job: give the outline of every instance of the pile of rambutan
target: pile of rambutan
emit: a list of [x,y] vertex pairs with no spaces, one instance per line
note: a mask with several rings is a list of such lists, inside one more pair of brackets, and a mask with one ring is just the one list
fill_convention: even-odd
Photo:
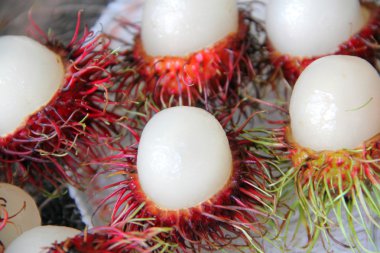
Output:
[[[380,6],[375,2],[361,2],[357,0],[316,1],[286,0],[267,0],[265,24],[260,24],[253,15],[252,5],[233,0],[145,0],[142,23],[128,22],[128,13],[120,13],[119,25],[132,33],[135,42],[129,44],[115,34],[94,34],[86,29],[81,38],[77,29],[71,42],[65,47],[34,25],[35,36],[61,64],[59,83],[48,97],[0,137],[0,181],[21,185],[28,183],[43,189],[43,181],[57,186],[63,182],[87,190],[91,204],[95,206],[94,216],[100,218],[103,226],[86,230],[75,236],[49,246],[49,253],[68,252],[264,252],[305,250],[310,253],[318,243],[329,252],[337,245],[354,252],[375,252],[379,250],[375,232],[380,230],[380,184],[379,147],[380,117],[377,111],[380,105],[379,56]],[[122,44],[120,51],[110,49],[113,42]],[[290,85],[284,89],[279,87],[284,81]],[[264,33],[264,43],[259,37]]]
[[[268,189],[273,182],[273,171],[277,171],[275,158],[252,129],[252,121],[260,113],[239,94],[253,80],[254,68],[250,55],[253,46],[249,27],[251,22],[247,12],[239,10],[235,1],[153,1],[145,1],[141,32],[137,34],[134,47],[121,53],[121,72],[117,72],[125,92],[121,103],[123,108],[114,108],[120,112],[128,108],[115,125],[120,138],[107,147],[109,155],[96,160],[92,164],[102,168],[98,176],[115,177],[104,188],[111,193],[96,204],[109,214],[108,221],[111,226],[127,233],[132,231],[143,232],[147,229],[161,227],[171,227],[172,231],[158,236],[163,241],[177,245],[178,252],[195,252],[225,250],[263,252],[265,248],[264,241],[271,243],[278,233],[277,196]],[[123,62],[133,67],[134,73],[131,69],[122,67]],[[128,76],[121,74],[123,69],[128,72]],[[168,17],[167,12],[178,13]],[[193,23],[193,27],[188,27],[187,23]],[[136,222],[127,222],[133,218]]]
[[[250,110],[246,111],[239,105],[246,103],[239,95],[239,89],[253,78],[253,65],[249,57],[250,39],[248,13],[239,11],[235,1],[225,0],[221,8],[212,9],[221,3],[213,0],[188,2],[176,1],[147,1],[144,8],[148,14],[150,9],[156,14],[166,16],[166,7],[175,8],[177,4],[186,5],[174,10],[182,13],[178,20],[172,20],[162,27],[196,21],[195,30],[180,30],[179,38],[197,32],[198,36],[185,51],[172,53],[164,50],[186,45],[181,42],[170,46],[157,46],[166,56],[148,51],[144,34],[159,32],[150,29],[157,26],[148,23],[142,27],[142,35],[137,35],[134,49],[117,54],[109,50],[110,38],[104,35],[94,35],[86,30],[84,37],[77,39],[78,30],[67,48],[47,36],[35,26],[37,33],[52,52],[56,52],[57,57],[66,57],[64,78],[55,95],[23,124],[5,137],[4,160],[9,162],[4,174],[4,180],[17,184],[27,182],[38,186],[44,180],[54,183],[67,182],[75,186],[87,186],[80,180],[91,178],[94,174],[117,175],[123,179],[104,187],[112,192],[99,205],[111,206],[108,228],[82,234],[61,244],[55,244],[55,250],[61,252],[74,246],[74,250],[91,251],[101,246],[104,252],[120,249],[120,252],[139,251],[211,251],[228,249],[235,250],[264,251],[263,241],[276,237],[276,196],[268,191],[268,187],[272,182],[272,169],[275,163],[263,150],[260,142],[254,143],[246,130],[257,113]],[[219,29],[219,21],[224,21],[226,26]],[[161,177],[151,177],[151,169]],[[210,27],[203,27],[205,21],[210,21]],[[175,40],[172,33],[166,39]],[[190,16],[187,11],[188,7],[192,11]],[[213,16],[206,12],[212,10]]]

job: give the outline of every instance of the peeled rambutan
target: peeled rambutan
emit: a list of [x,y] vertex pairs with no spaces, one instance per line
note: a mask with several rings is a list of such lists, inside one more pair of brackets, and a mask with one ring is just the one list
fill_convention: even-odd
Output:
[[112,104],[108,96],[108,89],[112,86],[111,77],[107,69],[111,65],[116,61],[116,57],[108,50],[109,40],[101,35],[96,35],[85,29],[82,37],[79,37],[80,12],[77,27],[71,42],[66,46],[44,33],[32,21],[34,35],[40,43],[24,36],[5,36],[0,38],[1,62],[0,84],[2,88],[0,104],[5,111],[0,115],[0,180],[17,184],[28,182],[40,188],[44,180],[54,184],[61,182],[68,182],[79,187],[83,175],[91,170],[88,166],[80,168],[81,163],[91,157],[96,156],[95,149],[96,144],[109,137],[111,130],[108,124],[114,118],[113,114],[107,111],[107,105]]
[[6,249],[6,253],[18,253],[22,252],[35,253],[46,253],[48,247],[52,244],[57,241],[65,240],[66,238],[73,237],[81,233],[81,231],[70,227],[60,226],[47,225],[43,226],[38,226],[30,229],[24,232],[14,240],[12,242]]
[[365,59],[375,66],[378,55],[380,34],[380,8],[376,2],[368,2],[362,3],[358,0],[342,0],[336,1],[320,0],[310,1],[294,0],[290,1],[284,0],[280,1],[269,1],[267,7],[266,28],[269,52],[273,64],[276,69],[281,69],[286,80],[293,86],[300,74],[311,62],[323,56],[330,55],[349,55],[358,56]]
[[[307,227],[309,243],[306,247],[311,248],[319,238],[321,232],[337,242],[330,232],[338,227],[345,240],[338,243],[348,248],[361,250],[378,249],[379,244],[372,240],[372,229],[379,230],[380,206],[379,198],[380,190],[379,148],[380,118],[378,111],[380,107],[380,78],[375,68],[360,57],[335,55],[323,57],[310,64],[303,72],[295,84],[290,103],[290,125],[284,129],[281,142],[286,148],[292,162],[292,166],[278,182],[278,188],[282,191],[287,186],[294,182],[297,195],[293,208],[301,211],[300,217],[305,217],[302,221]],[[368,245],[365,244],[358,231],[364,231]]]
[[[275,217],[277,200],[275,196],[269,192],[269,186],[272,181],[272,172],[275,161],[261,150],[264,145],[259,141],[255,142],[254,132],[243,130],[250,118],[239,126],[235,121],[234,110],[215,113],[216,117],[201,108],[181,106],[162,110],[153,109],[156,113],[152,118],[152,106],[145,106],[148,110],[145,117],[136,118],[131,122],[122,123],[128,136],[132,136],[133,140],[128,146],[120,140],[120,146],[113,146],[113,154],[106,158],[97,161],[98,165],[103,166],[107,176],[117,176],[104,188],[111,191],[100,203],[112,207],[110,225],[126,231],[138,231],[152,227],[173,227],[172,231],[161,238],[167,242],[178,244],[178,251],[193,252],[223,250],[227,249],[240,250],[246,248],[252,251],[263,252],[263,240],[276,236],[276,221]],[[127,222],[132,219],[137,222]]]
[[[31,196],[26,192],[20,188],[13,185],[4,183],[0,183],[0,245],[7,247],[13,240],[19,236],[24,232],[37,226],[41,226],[41,217],[37,206],[35,202]],[[0,248],[0,252],[4,252]]]
[[136,36],[132,51],[125,54],[126,58],[131,58],[140,77],[135,82],[138,91],[152,97],[154,101],[164,107],[176,105],[195,105],[201,101],[204,105],[213,97],[218,96],[222,101],[232,94],[227,94],[228,89],[241,85],[246,80],[251,80],[254,73],[250,58],[247,53],[250,47],[249,20],[245,11],[239,11],[235,0],[180,1],[176,0],[167,0],[161,1],[149,0],[144,3],[144,12],[140,31]]

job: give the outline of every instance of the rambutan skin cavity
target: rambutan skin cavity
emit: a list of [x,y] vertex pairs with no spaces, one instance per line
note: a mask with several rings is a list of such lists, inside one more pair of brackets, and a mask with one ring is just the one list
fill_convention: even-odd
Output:
[[297,81],[292,94],[290,105],[291,130],[294,141],[300,145],[317,151],[324,150],[354,149],[359,147],[366,141],[380,132],[380,115],[378,111],[380,107],[380,78],[376,70],[367,62],[359,57],[347,56],[326,56],[315,61],[306,68]]
[[231,176],[232,170],[232,156],[227,137],[220,123],[209,113],[202,109],[191,107],[174,107],[158,112],[148,123],[145,127],[140,140],[137,160],[138,176],[142,188],[149,198],[161,208],[173,210],[193,207],[209,199],[223,188]]
[[319,58],[328,55],[347,55],[358,56],[369,61],[372,65],[376,65],[376,52],[378,49],[380,34],[380,7],[374,3],[361,3],[358,0],[340,1],[304,1],[294,0],[290,1],[270,1],[268,4],[268,13],[266,21],[267,39],[268,48],[273,65],[277,68],[281,68],[285,78],[293,86],[301,73],[310,63]]
[[15,131],[22,123],[25,123],[27,117],[48,103],[63,83],[64,69],[61,57],[36,41],[30,38],[23,36],[4,36],[0,38],[0,52],[1,56],[0,61],[0,106],[3,110],[0,116],[0,136],[4,136]]

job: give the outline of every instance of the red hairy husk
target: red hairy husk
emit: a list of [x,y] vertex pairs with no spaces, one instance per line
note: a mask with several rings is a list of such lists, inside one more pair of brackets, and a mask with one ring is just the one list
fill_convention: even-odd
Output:
[[[145,118],[123,123],[128,136],[133,136],[134,140],[131,144],[126,146],[121,143],[119,147],[112,147],[114,155],[95,162],[105,168],[105,174],[118,176],[116,182],[106,186],[104,190],[110,191],[109,195],[98,205],[111,205],[111,225],[126,231],[142,231],[141,222],[144,228],[157,227],[172,227],[173,229],[163,240],[174,243],[179,245],[178,253],[190,251],[195,252],[225,249],[239,250],[245,247],[261,252],[263,238],[269,236],[269,231],[276,232],[276,223],[274,216],[277,201],[275,196],[269,192],[268,186],[272,181],[272,167],[275,161],[262,153],[260,143],[253,144],[252,139],[243,137],[247,132],[243,129],[253,116],[248,117],[245,123],[238,126],[232,123],[233,119],[231,111],[223,111],[216,114],[222,125],[226,129],[234,159],[233,172],[229,181],[225,188],[208,200],[196,206],[178,211],[163,210],[147,198],[140,185],[138,179],[136,164],[138,145],[142,129],[146,122],[151,117],[151,113]],[[138,223],[128,222],[132,217],[140,222]],[[267,228],[273,226],[272,230]]]
[[[317,240],[330,240],[326,245],[332,242],[344,247],[352,249],[358,249],[369,252],[367,247],[373,247],[377,249],[376,241],[372,241],[372,236],[380,227],[378,220],[380,216],[380,201],[377,197],[380,193],[380,135],[375,136],[357,148],[351,150],[345,149],[334,151],[315,151],[301,146],[294,141],[291,135],[290,127],[285,127],[276,131],[281,152],[293,163],[290,167],[275,184],[279,192],[284,192],[287,187],[294,187],[297,197],[293,196],[294,190],[290,196],[284,194],[283,199],[290,198],[292,202],[292,208],[282,226],[286,228],[295,210],[299,210],[299,218],[298,225],[303,225],[307,232],[306,236],[307,242],[304,247],[311,251]],[[333,229],[343,235],[343,241],[337,240],[331,232]],[[366,247],[363,243],[363,232],[369,242]],[[295,233],[289,238],[295,238]],[[325,235],[322,239],[321,233]]]
[[287,129],[286,139],[291,148],[289,154],[293,165],[299,172],[297,180],[301,187],[311,182],[313,183],[326,182],[329,186],[329,190],[338,194],[341,187],[343,192],[347,192],[348,198],[353,186],[352,181],[357,178],[370,185],[380,186],[380,165],[378,160],[380,157],[380,136],[376,136],[367,142],[357,150],[349,150],[327,151],[316,152],[307,148],[301,147],[293,141],[289,129]]
[[[368,22],[358,33],[354,35],[347,41],[341,44],[336,52],[327,55],[348,55],[357,56],[367,60],[367,61],[376,66],[376,60],[379,56],[380,40],[380,7],[375,4],[365,4],[366,8],[372,13]],[[284,55],[276,51],[268,40],[268,44],[267,46],[270,53],[270,57],[275,69],[274,74],[278,73],[277,69],[281,69],[284,77],[288,82],[289,84],[293,86],[304,69],[312,62],[326,55],[322,55],[311,57],[299,57],[288,55]]]
[[98,227],[85,232],[72,238],[69,238],[62,242],[55,243],[47,252],[50,253],[115,253],[125,253],[134,252],[139,253],[162,252],[172,252],[176,245],[172,245],[158,239],[158,235],[162,233],[163,234],[171,229],[150,228],[142,232],[123,232],[115,228],[109,227]]
[[12,133],[0,139],[0,180],[16,184],[22,184],[26,182],[42,188],[43,181],[56,185],[62,182],[66,182],[80,187],[84,174],[93,173],[91,167],[81,167],[83,162],[98,155],[95,146],[111,137],[112,129],[108,123],[117,117],[107,110],[107,106],[114,103],[109,98],[108,94],[112,86],[112,80],[108,68],[117,62],[116,56],[109,51],[109,41],[104,35],[96,35],[86,29],[79,38],[80,13],[79,12],[76,31],[71,41],[66,47],[53,38],[47,35],[31,20],[33,26],[32,35],[39,41],[62,57],[66,72],[63,83],[55,95],[48,104],[27,118],[25,124],[21,126]]
[[126,52],[126,58],[130,58],[131,53],[136,70],[140,77],[135,81],[136,89],[151,97],[158,104],[162,106],[185,105],[195,105],[200,102],[206,104],[211,100],[216,99],[227,100],[228,90],[241,86],[247,81],[252,81],[254,74],[254,68],[248,53],[252,45],[249,32],[250,24],[246,13],[242,12],[240,14],[238,31],[217,42],[212,46],[191,54],[185,57],[166,56],[154,57],[148,55],[145,51],[139,33],[135,38],[134,49],[130,52]]

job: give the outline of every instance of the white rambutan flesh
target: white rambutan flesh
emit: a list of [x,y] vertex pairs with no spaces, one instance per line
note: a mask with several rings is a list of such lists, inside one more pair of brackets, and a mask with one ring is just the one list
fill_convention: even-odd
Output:
[[0,38],[0,90],[0,106],[2,109],[0,116],[0,137],[3,137],[13,132],[22,125],[29,116],[37,111],[47,104],[53,97],[63,82],[64,74],[64,69],[61,57],[36,41],[24,36],[4,36]]
[[6,247],[5,253],[19,253],[23,252],[34,253],[47,253],[50,245],[51,247],[53,243],[63,241],[70,237],[74,237],[82,232],[73,228],[61,226],[48,226],[39,226],[27,231],[20,236],[16,240],[15,239],[7,249]]
[[350,56],[337,55],[323,57],[309,65],[303,72],[297,81],[292,94],[290,104],[290,112],[292,136],[295,142],[304,147],[310,148],[316,151],[327,150],[353,149],[359,147],[366,141],[380,132],[380,77],[376,70],[366,61],[358,57]]
[[218,121],[209,113],[205,110],[193,107],[173,107],[159,112],[148,122],[143,131],[138,149],[137,165],[139,182],[145,194],[160,208],[174,210],[193,207],[210,199],[226,185],[232,173],[232,155],[226,134]]
[[269,39],[274,49],[283,54],[288,54],[294,56],[309,57],[332,53],[338,50],[339,45],[346,41],[363,27],[368,18],[368,14],[365,10],[361,8],[359,0],[270,0],[267,7],[266,28]]
[[22,189],[14,185],[5,183],[0,183],[0,223],[5,221],[5,225],[0,231],[0,240],[2,244],[6,247],[16,238],[24,232],[34,227],[41,225],[41,218],[38,207],[32,197],[26,192]]
[[238,28],[238,10],[235,0],[146,0],[145,3],[142,24],[142,40],[144,48],[147,54],[153,56],[186,56],[189,54],[208,47],[232,33],[236,32]]

